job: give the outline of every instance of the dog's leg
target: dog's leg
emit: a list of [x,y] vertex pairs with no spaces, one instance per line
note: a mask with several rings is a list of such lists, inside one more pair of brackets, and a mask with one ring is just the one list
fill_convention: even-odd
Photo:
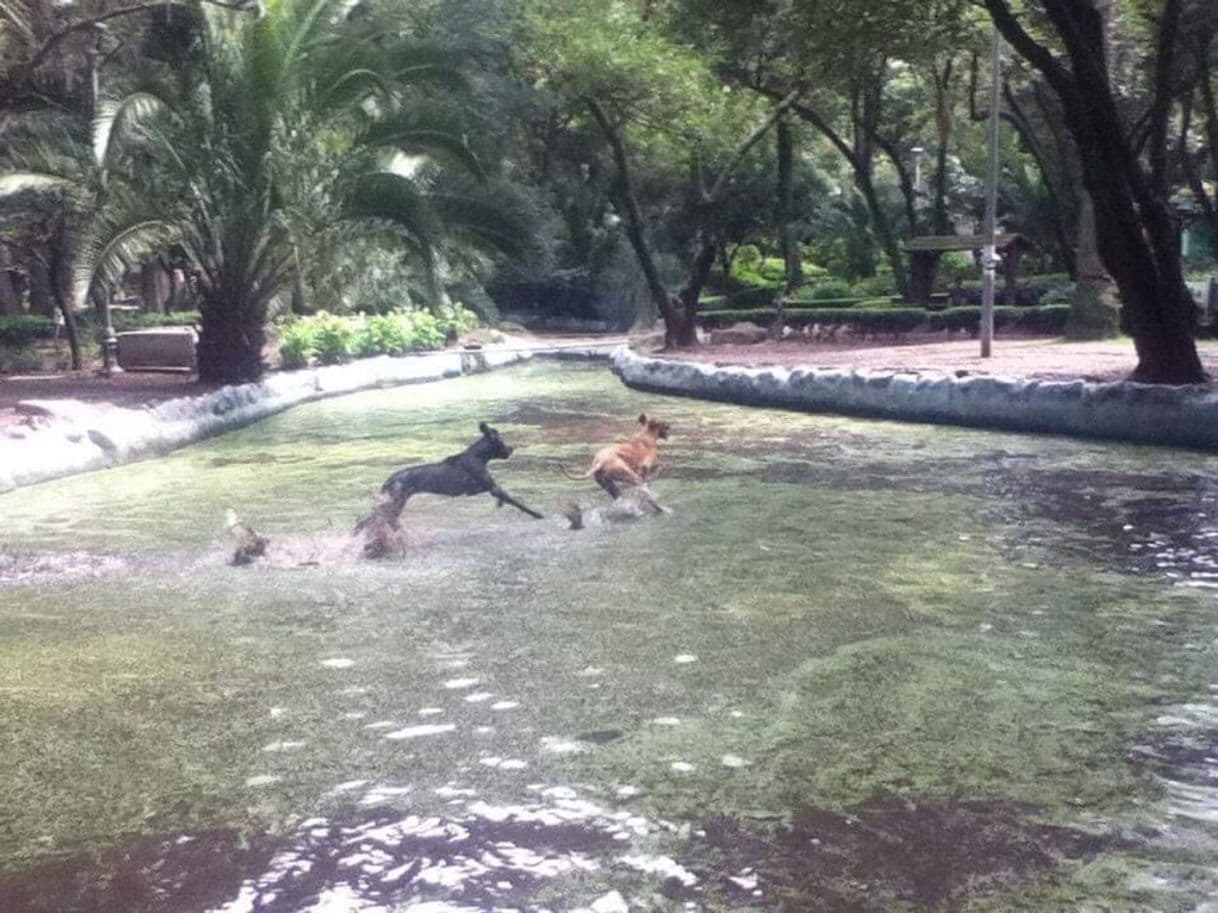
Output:
[[656,500],[647,487],[644,484],[636,489],[640,501],[646,506],[658,514],[666,514],[671,513],[671,510],[665,507]]
[[620,497],[621,492],[616,482],[609,473],[602,469],[594,472],[594,478],[597,483],[611,498],[615,500]]
[[490,494],[498,501],[498,506],[502,506],[503,503],[508,503],[525,513],[536,519],[544,519],[543,515],[529,508],[509,495],[495,484],[490,490]]

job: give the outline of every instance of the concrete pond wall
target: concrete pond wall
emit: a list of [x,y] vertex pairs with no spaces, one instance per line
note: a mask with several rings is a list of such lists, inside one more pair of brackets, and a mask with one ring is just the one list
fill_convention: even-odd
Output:
[[540,356],[578,359],[605,358],[608,353],[599,349],[569,347],[553,351],[486,347],[479,350],[455,350],[397,358],[377,357],[348,364],[269,374],[257,383],[223,387],[205,395],[179,398],[145,409],[120,408],[70,400],[26,400],[17,407],[30,418],[31,427],[17,426],[0,437],[0,492],[78,473],[160,455],[210,436],[233,430],[292,407],[315,400],[381,387],[432,381],[491,370]]
[[1122,441],[1172,445],[1218,451],[1218,392],[1206,386],[1169,387],[1125,382],[1050,381],[984,376],[961,377],[836,369],[745,368],[647,357],[622,346],[612,354],[613,368],[625,384],[641,390],[758,406],[1018,431],[1055,433]]
[[960,377],[833,369],[743,368],[648,357],[621,345],[609,355],[602,346],[528,350],[487,348],[475,351],[449,351],[402,358],[379,357],[345,365],[270,374],[258,383],[224,387],[206,395],[180,398],[146,409],[106,407],[71,400],[25,401],[21,405],[34,427],[16,426],[0,439],[0,492],[65,476],[156,456],[210,436],[239,428],[302,403],[374,388],[439,380],[498,368],[536,357],[588,360],[609,358],[615,372],[626,385],[646,391],[757,406],[1030,432],[1048,432],[1131,442],[1176,445],[1218,452],[1218,393],[1205,386],[1168,387],[1122,382],[1049,381],[980,376]]

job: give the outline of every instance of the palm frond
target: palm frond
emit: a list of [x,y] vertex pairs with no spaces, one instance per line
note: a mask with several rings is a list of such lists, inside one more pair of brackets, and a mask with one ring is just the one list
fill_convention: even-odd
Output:
[[10,171],[12,172],[0,172],[0,201],[23,194],[38,193],[48,193],[61,194],[71,190],[75,185],[75,181],[68,176],[43,173]]
[[408,240],[419,252],[429,270],[433,267],[433,251],[439,237],[439,226],[429,205],[428,198],[414,181],[398,173],[387,171],[376,171],[364,175],[357,180],[346,202],[345,213],[348,218],[388,225]]
[[36,45],[36,37],[27,15],[21,10],[19,5],[13,3],[9,0],[0,0],[0,25],[7,21],[10,29],[18,34],[27,46]]
[[533,255],[537,246],[537,223],[529,216],[530,208],[520,200],[510,187],[483,184],[475,186],[461,186],[439,189],[433,188],[428,195],[428,202],[437,219],[444,224],[449,233],[462,237],[478,246],[515,259],[527,259]]
[[103,218],[93,220],[80,240],[77,257],[73,270],[73,282],[75,301],[84,303],[95,284],[111,288],[117,285],[126,271],[147,258],[150,254],[164,249],[180,237],[182,231],[176,224],[158,219],[146,219],[136,215],[125,221]]
[[141,90],[127,95],[121,99],[101,102],[93,126],[93,153],[95,163],[100,167],[105,168],[112,163],[116,149],[131,131],[143,122],[169,110],[168,103],[161,97],[147,90]]
[[411,86],[448,89],[453,91],[462,92],[469,90],[469,80],[461,69],[453,51],[431,43],[400,42],[389,48],[387,67],[397,81]]
[[484,173],[481,164],[470,147],[459,119],[454,117],[452,109],[438,103],[427,102],[417,104],[371,123],[358,138],[358,145],[395,149],[410,155],[422,155],[457,164],[474,176],[482,177]]

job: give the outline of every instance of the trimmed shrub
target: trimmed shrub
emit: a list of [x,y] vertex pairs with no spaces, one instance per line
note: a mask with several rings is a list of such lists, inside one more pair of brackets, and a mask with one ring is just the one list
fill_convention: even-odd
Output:
[[729,295],[726,302],[729,309],[765,308],[771,306],[779,291],[777,287],[759,287]]
[[0,317],[0,345],[14,349],[18,349],[31,345],[38,340],[53,339],[55,324],[51,318],[32,315],[20,315],[16,316]]
[[43,367],[43,361],[38,352],[31,346],[13,346],[5,344],[0,346],[0,374],[11,374],[30,373],[40,371]]
[[784,303],[787,310],[803,310],[843,308],[853,307],[861,303],[864,299],[852,297],[847,298],[815,300],[811,299],[790,300]]
[[[825,308],[791,309],[784,311],[784,321],[790,326],[803,326],[812,324],[846,326],[862,334],[887,334],[898,335],[919,330],[931,332],[966,331],[973,335],[979,333],[980,309],[973,307],[950,308],[939,312],[929,312],[920,308],[894,307],[856,308]],[[1069,313],[1069,306],[1056,305],[1035,308],[995,307],[995,330],[1015,330],[1043,335],[1060,335],[1064,330]],[[777,311],[772,308],[757,310],[729,310],[703,311],[698,318],[708,328],[726,326],[739,321],[750,321],[766,327],[776,319]]]
[[819,281],[811,286],[810,299],[818,301],[822,301],[848,299],[857,297],[851,284],[845,280],[832,278]]

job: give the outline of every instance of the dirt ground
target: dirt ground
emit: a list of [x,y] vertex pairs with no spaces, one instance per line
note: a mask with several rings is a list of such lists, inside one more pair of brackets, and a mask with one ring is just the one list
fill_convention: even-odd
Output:
[[[1066,342],[1061,340],[1024,338],[995,340],[991,359],[981,359],[976,339],[945,341],[938,336],[928,339],[911,338],[899,343],[833,343],[798,340],[740,345],[704,345],[692,352],[669,356],[727,365],[854,368],[929,374],[982,375],[1051,379],[1120,380],[1129,374],[1136,362],[1133,346],[1128,339],[1098,342]],[[140,408],[175,398],[202,394],[211,389],[186,373],[140,371],[107,377],[91,371],[0,376],[0,426],[23,421],[15,407],[20,401],[34,399],[71,399],[104,405]],[[521,347],[536,348],[552,344],[575,346],[625,341],[625,337],[528,336],[508,341]],[[1218,378],[1218,343],[1203,342],[1199,344],[1206,368]]]

